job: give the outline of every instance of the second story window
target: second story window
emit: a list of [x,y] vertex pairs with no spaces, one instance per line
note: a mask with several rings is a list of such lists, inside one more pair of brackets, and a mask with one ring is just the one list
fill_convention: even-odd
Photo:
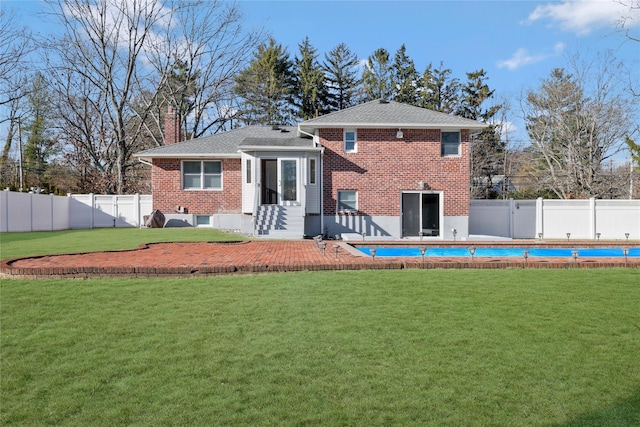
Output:
[[448,156],[460,156],[460,132],[441,132],[441,154],[443,157]]
[[344,133],[344,151],[347,152],[356,152],[357,150],[357,135],[355,130],[345,130]]

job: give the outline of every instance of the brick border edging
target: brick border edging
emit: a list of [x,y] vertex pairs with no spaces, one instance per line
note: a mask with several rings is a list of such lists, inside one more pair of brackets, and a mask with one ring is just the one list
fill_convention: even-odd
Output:
[[565,269],[588,268],[640,268],[640,263],[622,263],[611,261],[595,261],[585,260],[576,262],[570,261],[516,263],[502,260],[486,261],[460,261],[452,258],[452,261],[409,262],[405,261],[365,263],[287,264],[264,265],[260,264],[251,264],[228,266],[188,267],[68,267],[34,268],[23,268],[5,267],[4,262],[0,269],[0,277],[9,278],[41,279],[48,278],[82,278],[105,277],[202,277],[235,274],[249,274],[295,272],[306,271],[345,271],[368,270],[398,270],[411,269],[415,270],[444,269]]

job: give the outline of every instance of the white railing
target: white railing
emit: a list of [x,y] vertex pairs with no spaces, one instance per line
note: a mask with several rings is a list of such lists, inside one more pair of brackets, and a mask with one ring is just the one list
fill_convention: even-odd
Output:
[[469,233],[475,235],[486,235],[516,238],[575,239],[628,239],[640,239],[640,200],[616,200],[594,199],[568,200],[545,199],[529,200],[472,200],[470,204],[469,225]]
[[100,195],[92,194],[60,196],[4,191],[0,191],[0,232],[40,231],[108,227],[139,227],[143,224],[145,215],[149,215],[152,210],[152,199],[150,195]]

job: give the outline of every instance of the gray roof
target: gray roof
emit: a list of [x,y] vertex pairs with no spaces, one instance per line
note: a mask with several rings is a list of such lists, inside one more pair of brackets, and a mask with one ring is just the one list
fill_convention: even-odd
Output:
[[294,147],[298,149],[309,149],[314,147],[312,139],[297,137],[297,127],[287,126],[274,127],[268,126],[248,126],[243,128],[234,129],[228,132],[217,134],[147,150],[134,154],[134,156],[144,159],[159,158],[199,158],[222,157],[240,157],[239,150],[254,147],[260,147],[264,149],[290,149]]
[[386,128],[400,128],[459,129],[481,130],[488,126],[484,123],[422,108],[396,102],[383,100],[375,100],[305,121],[299,125],[300,129],[306,132],[313,133],[314,129],[331,127],[336,128],[365,128],[369,127]]

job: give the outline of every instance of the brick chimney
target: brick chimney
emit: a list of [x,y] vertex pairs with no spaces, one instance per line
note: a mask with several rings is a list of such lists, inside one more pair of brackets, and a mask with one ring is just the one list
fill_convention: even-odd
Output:
[[180,117],[173,109],[171,106],[169,106],[165,115],[164,120],[164,127],[165,145],[174,144],[181,141]]

